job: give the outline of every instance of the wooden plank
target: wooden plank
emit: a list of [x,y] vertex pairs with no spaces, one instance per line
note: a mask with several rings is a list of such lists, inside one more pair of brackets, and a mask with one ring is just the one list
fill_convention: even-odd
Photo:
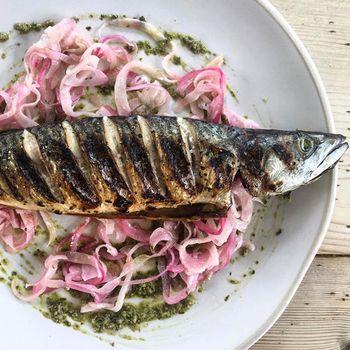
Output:
[[[350,133],[350,0],[271,0],[272,4],[282,13],[300,37],[313,58],[319,70],[329,96],[337,131],[349,137]],[[339,183],[335,210],[329,230],[319,254],[350,254],[350,152],[348,152],[339,167]]]
[[350,349],[350,257],[323,257],[319,256],[314,261],[299,289],[289,306],[281,317],[268,333],[256,344],[250,349],[257,350],[331,350]]

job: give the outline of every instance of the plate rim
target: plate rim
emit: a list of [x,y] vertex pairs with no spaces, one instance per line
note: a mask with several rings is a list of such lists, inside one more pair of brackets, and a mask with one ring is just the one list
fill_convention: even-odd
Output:
[[[305,276],[323,241],[328,230],[335,206],[336,188],[338,176],[338,167],[335,167],[330,174],[329,197],[327,205],[324,211],[323,220],[319,223],[318,233],[309,250],[294,281],[283,299],[272,314],[265,321],[263,325],[259,328],[238,347],[237,350],[248,349],[264,336],[280,317],[286,309],[296,292]],[[330,104],[321,76],[310,54],[303,43],[294,30],[284,17],[269,0],[253,0],[274,20],[285,33],[296,49],[304,63],[305,67],[308,71],[316,89],[324,114],[328,131],[334,133],[335,131],[335,126]]]

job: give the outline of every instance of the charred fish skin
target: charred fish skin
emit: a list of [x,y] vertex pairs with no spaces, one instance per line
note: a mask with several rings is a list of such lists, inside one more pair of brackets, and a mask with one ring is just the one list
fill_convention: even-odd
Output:
[[71,124],[72,129],[74,132],[82,152],[82,166],[86,168],[85,172],[90,182],[92,182],[98,190],[101,201],[105,202],[107,207],[115,207],[121,212],[126,211],[128,207],[132,202],[132,196],[126,184],[121,176],[113,159],[113,157],[106,143],[104,136],[104,128],[102,118],[96,118],[92,120],[83,119]]
[[156,175],[152,167],[151,162],[142,138],[142,132],[136,116],[131,118],[115,118],[111,120],[115,125],[120,135],[123,149],[124,147],[125,161],[128,168],[127,172],[133,180],[133,188],[134,196],[139,198],[140,201],[144,201],[148,203],[159,201],[164,201],[165,197],[161,192],[160,186]]
[[[147,117],[133,116],[125,117],[86,118],[79,120],[49,124],[24,130],[13,130],[0,134],[0,141],[3,145],[0,155],[0,203],[13,207],[36,210],[47,210],[55,213],[104,217],[145,217],[153,219],[171,218],[178,219],[223,216],[231,204],[230,188],[238,166],[237,159],[233,145],[226,142],[228,129],[180,118],[151,116]],[[11,168],[11,180],[5,177]]]
[[12,130],[0,133],[0,204],[22,209],[41,210],[65,214],[110,217],[193,220],[198,218],[224,216],[231,204],[231,189],[234,178],[238,174],[249,193],[257,197],[265,197],[285,193],[313,181],[335,165],[349,146],[342,135],[296,131],[242,129],[221,125],[208,124],[203,121],[172,117],[150,116],[120,117],[86,118],[79,120],[59,122],[22,130]]
[[226,191],[230,190],[233,179],[239,167],[239,157],[238,159],[235,143],[236,138],[240,135],[240,129],[232,128],[225,125],[212,124],[204,123],[200,121],[194,121],[194,125],[197,130],[197,136],[201,152],[200,163],[202,163],[205,158],[207,160],[207,164],[201,164],[205,165],[204,172],[211,171],[211,180],[209,184],[208,190],[213,191],[218,191],[222,190]]
[[214,205],[225,212],[231,204],[230,191],[233,179],[237,171],[237,160],[233,144],[227,143],[227,128],[193,121],[188,119],[169,117],[154,117],[147,118],[161,163],[161,170],[165,185],[171,194],[173,202],[188,204],[205,203]]
[[[89,209],[98,207],[101,203],[93,185],[84,176],[81,169],[79,169],[76,159],[68,147],[63,128],[61,124],[53,124],[42,127],[34,128],[28,130],[36,137],[42,157],[48,168],[54,183],[63,194],[65,203],[72,208],[67,211],[72,210],[76,207],[83,211]],[[58,205],[56,211],[57,213],[66,212],[67,209]]]
[[2,135],[2,145],[6,145],[6,147],[0,147],[0,172],[2,180],[2,195],[13,197],[14,200],[19,201],[34,201],[39,206],[43,206],[42,201],[54,202],[58,200],[52,193],[49,187],[43,179],[39,170],[32,163],[27,155],[24,151],[22,143],[22,131],[15,131],[17,132],[7,133]]
[[189,197],[193,196],[197,193],[195,184],[195,180],[191,170],[189,161],[186,157],[185,145],[182,139],[180,127],[175,119],[173,122],[160,118],[149,118],[147,121],[149,127],[151,131],[152,138],[154,141],[157,152],[163,179],[167,186],[171,194],[174,201],[180,200],[176,197]]

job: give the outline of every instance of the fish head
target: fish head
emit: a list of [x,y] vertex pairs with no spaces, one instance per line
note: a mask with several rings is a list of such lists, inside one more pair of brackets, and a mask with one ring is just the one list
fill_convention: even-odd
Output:
[[289,192],[299,187],[315,181],[317,179],[328,170],[333,168],[340,159],[349,146],[344,136],[337,134],[322,133],[301,131],[255,130],[248,130],[244,138],[247,146],[244,152],[244,143],[241,142],[241,150],[239,155],[240,161],[240,172],[243,182],[252,195],[259,197],[265,197]]

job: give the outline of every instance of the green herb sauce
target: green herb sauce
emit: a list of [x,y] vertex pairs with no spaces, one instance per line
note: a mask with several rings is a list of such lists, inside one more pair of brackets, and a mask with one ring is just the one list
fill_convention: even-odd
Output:
[[233,99],[237,102],[239,102],[236,94],[231,87],[227,84],[226,87],[227,90]]
[[171,60],[174,65],[176,65],[180,66],[185,70],[187,68],[187,64],[184,62],[182,58],[176,55],[174,55]]
[[229,279],[229,283],[236,285],[242,283],[238,280],[234,279]]
[[37,249],[33,252],[33,256],[42,258],[46,257],[46,254],[43,250]]
[[22,261],[25,265],[28,268],[32,270],[34,270],[34,267],[32,263],[25,257],[23,253],[20,253],[20,256]]
[[83,110],[85,108],[85,104],[81,102],[79,103],[77,103],[74,107],[73,109],[75,112]]
[[175,84],[170,84],[162,82],[161,83],[162,85],[168,92],[173,99],[176,100],[180,98],[181,98],[181,96],[178,92]]
[[[183,34],[176,32],[164,32],[165,39],[160,40],[156,41],[155,45],[153,47],[148,40],[138,41],[137,45],[139,49],[144,51],[146,55],[155,55],[164,56],[168,54],[171,50],[171,40],[179,40],[181,44],[194,54],[204,55],[205,54],[212,54],[203,43],[189,35]],[[175,61],[179,61],[180,57],[176,56]]]
[[[148,298],[152,297],[156,295],[161,295],[162,291],[162,283],[160,279],[157,279],[157,280],[150,282],[132,286],[132,290],[128,293],[128,297],[133,297]],[[138,277],[141,278],[146,278],[144,277]]]
[[250,268],[248,272],[248,276],[256,275],[255,274],[255,270],[251,268]]
[[5,32],[0,32],[0,42],[5,42],[9,40],[9,34]]
[[276,231],[275,235],[276,233],[276,236],[280,235],[282,233],[282,229],[280,228]]
[[68,291],[70,295],[76,299],[78,299],[80,303],[86,304],[93,301],[93,297],[89,294],[78,291],[77,290],[69,289]]
[[114,86],[110,85],[106,85],[102,86],[98,86],[97,89],[98,93],[104,96],[108,96],[112,94],[114,91]]
[[15,23],[13,27],[15,30],[21,34],[26,34],[35,31],[40,31],[50,26],[52,26],[56,23],[52,20],[46,20],[46,21],[39,23],[34,22],[28,23],[22,22],[24,23]]
[[240,254],[240,255],[244,257],[248,255],[250,251],[248,248],[244,247],[242,249],[241,247]]
[[[142,323],[154,320],[169,318],[177,314],[183,314],[194,304],[194,297],[191,295],[184,300],[174,305],[166,305],[162,299],[162,284],[160,279],[139,285],[133,285],[127,296],[126,302],[118,313],[107,310],[103,310],[87,313],[80,313],[81,306],[93,300],[91,296],[85,293],[73,290],[68,290],[69,294],[73,297],[74,301],[70,301],[55,293],[41,297],[41,306],[39,310],[45,317],[54,321],[77,330],[81,330],[80,326],[84,324],[91,326],[94,332],[112,334],[123,328],[127,327],[133,330],[139,330]],[[144,272],[138,272],[133,279],[143,279],[154,275],[158,272],[154,269]],[[129,298],[140,298],[144,300],[136,304],[131,302]]]
[[[80,306],[69,301],[55,294],[46,297],[45,304],[47,310],[41,310],[43,315],[57,323],[67,326],[72,326],[72,322],[90,325],[95,332],[112,334],[121,329],[127,327],[133,330],[139,330],[142,323],[160,319],[166,319],[178,314],[183,314],[194,304],[194,298],[190,296],[177,304],[173,305],[166,305],[162,300],[143,301],[138,304],[125,303],[120,312],[104,311],[92,312],[84,314],[80,312]],[[74,325],[74,329],[79,329],[78,325]]]
[[47,231],[42,226],[38,225],[35,230],[35,235],[40,236],[45,236],[46,238],[47,234]]
[[[10,276],[8,278],[9,281],[12,282],[14,278],[23,282],[23,285],[26,285],[28,282],[26,278],[18,273],[16,272],[18,271],[12,271]],[[18,285],[16,289],[18,290],[22,288]],[[26,289],[24,288],[23,288],[24,290]]]
[[156,42],[154,46],[151,45],[150,41],[146,40],[141,41],[137,41],[137,45],[139,49],[144,51],[146,55],[154,55],[165,56],[170,52],[171,48],[170,44],[170,40],[164,39]]
[[166,39],[170,42],[172,40],[179,40],[181,44],[194,54],[199,54],[201,55],[206,54],[211,54],[212,52],[200,41],[189,35],[184,34],[177,32],[164,32],[164,35]]
[[10,81],[6,86],[8,86],[15,83],[20,77],[24,75],[24,72],[22,72],[14,74],[13,78]]
[[101,20],[115,20],[119,18],[124,18],[128,17],[126,15],[110,14],[101,14],[99,18]]

